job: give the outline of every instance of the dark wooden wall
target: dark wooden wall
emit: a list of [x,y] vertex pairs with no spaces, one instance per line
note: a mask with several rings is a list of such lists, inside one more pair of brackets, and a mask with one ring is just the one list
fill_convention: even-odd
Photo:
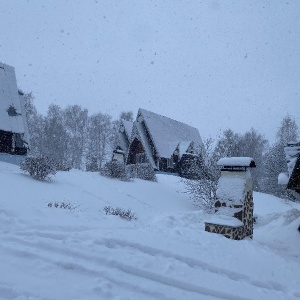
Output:
[[[27,153],[27,149],[26,147],[22,147],[21,148],[22,144],[18,145],[13,148],[13,133],[11,132],[4,131],[0,130],[0,153],[5,153],[17,155],[26,155]],[[21,143],[23,142],[22,141],[20,137],[19,136]]]

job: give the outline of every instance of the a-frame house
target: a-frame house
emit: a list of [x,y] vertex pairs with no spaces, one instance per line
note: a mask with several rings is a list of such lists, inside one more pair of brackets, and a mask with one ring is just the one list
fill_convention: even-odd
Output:
[[135,164],[150,164],[156,171],[176,173],[181,173],[182,169],[196,157],[197,150],[199,150],[203,142],[197,129],[188,125],[158,114],[143,109],[139,109],[135,122],[133,124],[130,141],[127,153],[126,160],[126,165]]

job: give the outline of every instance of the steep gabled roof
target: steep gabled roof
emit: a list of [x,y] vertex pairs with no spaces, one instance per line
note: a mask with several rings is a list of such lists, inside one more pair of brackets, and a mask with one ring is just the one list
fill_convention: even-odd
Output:
[[288,169],[288,173],[289,177],[291,176],[296,163],[297,159],[300,154],[300,142],[296,143],[297,142],[290,142],[284,148],[284,150],[286,157]]
[[124,120],[121,120],[120,122],[120,126],[118,136],[118,142],[117,146],[119,146],[125,153],[125,154],[127,153],[131,137],[131,135],[133,124],[132,122]]
[[20,102],[16,80],[15,72],[13,67],[0,63],[0,130],[16,133],[25,133],[24,122],[22,114],[24,114]]
[[236,166],[245,167],[252,167],[250,168],[256,167],[255,161],[250,157],[222,157],[224,158],[220,158],[217,163],[218,166],[222,166],[226,167],[231,166],[238,167]]
[[287,187],[289,189],[296,190],[299,194],[300,190],[300,154],[297,159],[290,177],[288,182]]
[[192,142],[196,144],[201,145],[202,141],[199,133],[197,129],[186,124],[180,122],[158,114],[148,111],[144,109],[139,109],[138,115],[137,122],[139,122],[139,117],[142,116],[142,120],[144,120],[146,126],[159,156],[167,158],[171,157],[178,145],[182,143],[186,145]]
[[296,143],[297,142],[290,142],[284,149],[286,155],[288,170],[289,179],[288,181],[287,188],[290,189],[300,191],[300,142]]
[[130,141],[130,139],[131,135],[133,126],[133,122],[132,122],[125,120],[122,119],[121,122],[121,124],[123,124],[125,131],[126,135]]
[[[155,162],[153,158],[150,146],[147,140],[147,137],[143,127],[142,127],[141,123],[136,121],[135,123],[134,121],[133,133],[132,138],[138,138],[142,144],[148,159],[151,166],[155,169],[156,167]],[[136,133],[135,131],[136,129]]]

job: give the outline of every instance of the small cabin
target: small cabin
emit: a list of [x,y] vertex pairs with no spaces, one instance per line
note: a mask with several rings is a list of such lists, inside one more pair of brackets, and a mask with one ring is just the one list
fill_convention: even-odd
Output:
[[240,240],[246,237],[253,238],[253,210],[254,206],[253,199],[253,188],[251,172],[251,168],[256,167],[254,160],[249,157],[226,157],[219,160],[217,164],[221,167],[221,176],[218,183],[217,194],[217,199],[214,205],[214,214],[211,219],[205,222],[205,231],[222,234],[226,237],[231,239]]

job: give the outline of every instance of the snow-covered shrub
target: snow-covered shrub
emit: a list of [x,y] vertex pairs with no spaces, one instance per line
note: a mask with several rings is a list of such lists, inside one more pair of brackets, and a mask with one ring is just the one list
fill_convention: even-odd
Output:
[[220,169],[217,165],[217,162],[219,158],[214,149],[213,148],[214,141],[212,139],[208,139],[203,141],[203,146],[200,150],[198,160],[195,160],[193,166],[193,174],[197,173],[198,175],[196,177],[192,176],[188,177],[193,179],[183,179],[187,192],[196,205],[208,212],[211,212],[215,202],[217,198],[216,194],[218,182],[221,174]]
[[57,171],[70,171],[71,169],[71,168],[67,163],[61,162],[57,162],[53,163],[55,164]]
[[129,181],[129,176],[126,171],[124,163],[114,160],[106,163],[105,164],[101,169],[100,172],[101,175],[111,178],[117,178],[124,181]]
[[48,207],[60,208],[72,210],[78,207],[74,205],[69,202],[49,202],[48,205]]
[[95,172],[99,171],[97,159],[96,157],[87,157],[86,167],[86,171],[91,172]]
[[132,220],[136,220],[137,218],[135,214],[135,213],[132,212],[131,209],[126,209],[128,210],[119,207],[115,208],[113,208],[110,206],[105,206],[103,209],[106,215],[115,215],[120,217],[129,221]]
[[203,160],[201,156],[202,155],[187,154],[183,154],[183,155],[180,161],[180,166],[178,172],[180,177],[186,178],[189,179],[200,179],[203,171]]
[[211,211],[217,199],[216,194],[217,188],[217,184],[218,182],[210,178],[203,178],[201,179],[195,180],[185,179],[184,181],[187,192],[191,195],[191,198],[194,202],[196,206],[198,206],[208,212],[212,212]]
[[57,167],[55,162],[51,158],[45,157],[28,157],[20,164],[20,168],[24,171],[28,172],[31,177],[38,180],[44,180],[51,177],[51,175],[55,175],[57,171]]
[[130,177],[133,178],[139,178],[145,180],[157,182],[157,177],[156,177],[154,169],[148,164],[131,164],[133,165],[128,165],[126,166],[126,170]]

